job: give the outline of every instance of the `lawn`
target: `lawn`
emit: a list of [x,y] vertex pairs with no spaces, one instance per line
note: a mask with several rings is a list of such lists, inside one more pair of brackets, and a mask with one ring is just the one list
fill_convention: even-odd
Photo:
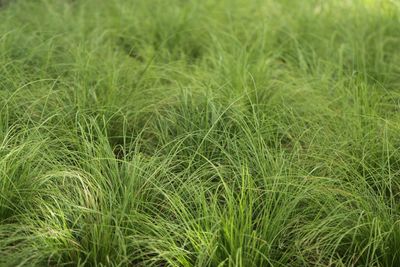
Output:
[[400,2],[396,0],[51,0],[1,0],[0,5],[0,266],[213,266],[217,267],[286,266],[400,266]]

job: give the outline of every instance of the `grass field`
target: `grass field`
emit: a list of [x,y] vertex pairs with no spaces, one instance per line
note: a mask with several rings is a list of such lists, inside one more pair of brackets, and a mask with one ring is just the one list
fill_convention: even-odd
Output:
[[386,0],[130,0],[2,0],[0,10],[0,266],[241,266],[400,266],[400,2]]

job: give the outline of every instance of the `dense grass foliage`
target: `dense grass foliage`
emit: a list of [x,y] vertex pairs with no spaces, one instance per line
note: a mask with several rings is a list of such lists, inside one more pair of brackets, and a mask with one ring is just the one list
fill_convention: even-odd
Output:
[[358,266],[400,266],[400,5],[398,1],[337,0],[131,0],[9,0],[0,4],[0,266]]

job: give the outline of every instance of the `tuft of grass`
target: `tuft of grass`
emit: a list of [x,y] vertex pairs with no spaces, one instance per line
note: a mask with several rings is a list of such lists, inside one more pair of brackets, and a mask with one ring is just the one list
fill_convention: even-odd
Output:
[[16,0],[0,2],[0,266],[367,266],[400,266],[400,105],[400,10],[397,2],[386,0],[322,1],[230,0],[184,1],[178,0],[106,1]]

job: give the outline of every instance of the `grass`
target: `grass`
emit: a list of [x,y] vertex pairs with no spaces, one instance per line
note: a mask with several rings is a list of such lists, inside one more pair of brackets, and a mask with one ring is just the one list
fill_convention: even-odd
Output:
[[342,266],[400,266],[400,6],[397,0],[308,1],[281,0],[172,0],[110,1],[14,0],[0,3],[0,266]]

